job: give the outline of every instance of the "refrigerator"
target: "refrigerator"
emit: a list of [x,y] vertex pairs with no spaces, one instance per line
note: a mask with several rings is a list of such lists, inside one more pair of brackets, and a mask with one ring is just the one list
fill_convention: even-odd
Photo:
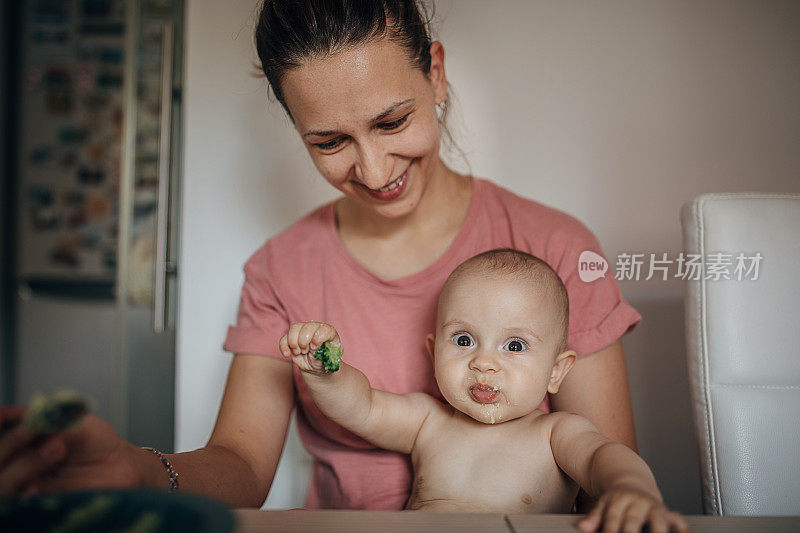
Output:
[[10,389],[3,394],[17,404],[26,404],[34,392],[50,393],[61,388],[77,389],[92,397],[94,413],[110,423],[122,437],[137,445],[149,445],[171,453],[174,445],[175,317],[179,269],[177,262],[179,241],[183,1],[179,0],[29,0],[14,10],[17,72],[10,83],[16,83],[17,104],[9,122],[9,132],[16,137],[12,177],[13,201],[11,258],[3,261],[14,281],[8,304],[13,325],[10,331]]

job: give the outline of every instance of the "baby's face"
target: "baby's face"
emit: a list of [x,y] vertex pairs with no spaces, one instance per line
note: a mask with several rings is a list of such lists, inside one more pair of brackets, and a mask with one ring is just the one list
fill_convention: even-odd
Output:
[[435,377],[445,399],[455,408],[480,422],[491,424],[508,421],[531,413],[541,404],[547,391],[556,392],[560,383],[574,360],[574,351],[557,354],[560,335],[558,316],[550,297],[531,282],[504,275],[489,277],[479,274],[467,274],[446,288],[441,300],[436,335],[428,337],[429,349],[434,352]]

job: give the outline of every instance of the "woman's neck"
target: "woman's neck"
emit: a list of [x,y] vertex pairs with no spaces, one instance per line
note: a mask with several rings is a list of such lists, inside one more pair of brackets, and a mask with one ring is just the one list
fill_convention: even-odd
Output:
[[446,228],[450,226],[460,228],[469,206],[472,192],[471,178],[458,174],[447,167],[442,161],[438,159],[425,191],[415,209],[405,216],[394,218],[384,217],[348,198],[344,198],[337,204],[336,213],[340,235],[359,238],[380,239],[402,239],[428,232],[433,228]]

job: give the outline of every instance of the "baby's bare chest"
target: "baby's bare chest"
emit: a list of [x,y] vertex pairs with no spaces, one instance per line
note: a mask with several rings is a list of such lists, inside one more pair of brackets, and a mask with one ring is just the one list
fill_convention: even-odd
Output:
[[553,458],[546,429],[533,424],[513,421],[493,426],[481,426],[455,421],[449,421],[432,431],[422,432],[412,457],[414,464],[414,485],[407,507],[447,510],[458,509],[493,512],[539,513],[544,512],[569,512],[578,488],[558,467]]

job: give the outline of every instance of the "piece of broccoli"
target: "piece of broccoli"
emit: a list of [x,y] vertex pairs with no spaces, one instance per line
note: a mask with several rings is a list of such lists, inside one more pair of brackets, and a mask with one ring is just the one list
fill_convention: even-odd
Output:
[[76,391],[63,389],[56,392],[49,398],[40,393],[36,393],[32,398],[24,418],[24,423],[31,432],[42,434],[53,434],[77,425],[85,414],[89,411],[89,398]]
[[339,346],[333,345],[326,341],[315,351],[314,356],[317,359],[323,361],[323,366],[326,372],[334,372],[339,370],[341,357],[343,353],[343,349]]

